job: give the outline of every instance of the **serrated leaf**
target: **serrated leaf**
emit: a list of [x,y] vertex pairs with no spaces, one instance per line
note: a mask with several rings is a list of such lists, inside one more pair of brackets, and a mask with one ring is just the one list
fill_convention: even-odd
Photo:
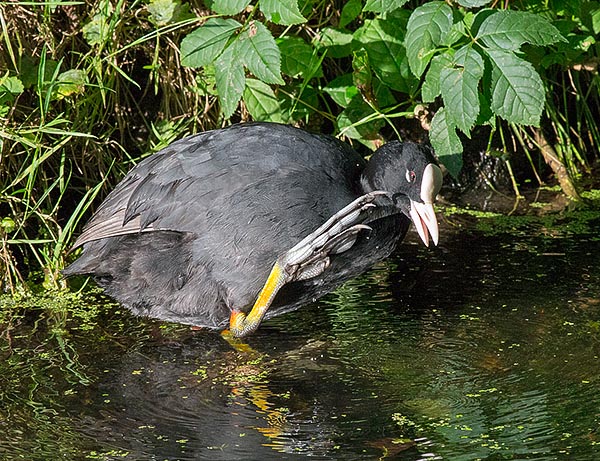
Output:
[[194,17],[194,16],[190,11],[190,4],[181,4],[181,0],[151,0],[148,6],[149,18],[152,23],[159,27]]
[[270,86],[260,80],[248,78],[246,81],[246,89],[244,90],[243,99],[249,112],[255,121],[267,121],[281,123],[283,122],[280,104]]
[[330,82],[323,90],[333,99],[335,103],[344,108],[348,106],[354,97],[358,96],[360,94],[358,89],[353,82],[353,74],[343,74]]
[[363,9],[364,11],[368,11],[378,13],[384,13],[392,11],[397,9],[404,5],[409,0],[367,0]]
[[357,18],[360,14],[362,10],[362,0],[348,0],[344,5],[341,12],[340,16],[339,27],[343,28]]
[[543,84],[539,75],[530,63],[517,57],[514,53],[505,51],[488,49],[485,53],[489,56],[492,67],[492,99],[491,103],[492,109],[495,113],[510,123],[538,126],[545,101],[545,94]]
[[408,22],[406,34],[405,43],[409,65],[411,70],[415,76],[420,77],[423,73],[432,57],[436,47],[444,41],[446,35],[451,29],[453,22],[453,15],[451,7],[444,2],[438,1],[433,1],[416,8],[412,13]]
[[226,15],[236,15],[242,11],[250,4],[250,0],[214,0],[211,5],[211,9],[218,13]]
[[480,54],[470,45],[465,45],[454,54],[454,67],[446,67],[441,70],[440,79],[441,92],[446,110],[446,116],[450,118],[460,130],[468,136],[477,119],[480,110],[478,86],[484,72],[484,62]]
[[503,10],[496,10],[491,15],[487,9],[478,14],[488,15],[482,22],[477,33],[476,40],[481,40],[487,47],[505,50],[518,50],[522,44],[527,43],[540,46],[549,45],[557,42],[566,40],[554,26],[541,15],[521,11]]
[[440,80],[441,73],[443,68],[450,67],[453,65],[453,58],[454,50],[450,50],[435,56],[432,60],[426,75],[425,80],[421,88],[422,101],[428,103],[433,102],[437,97],[441,95]]
[[462,168],[462,158],[463,146],[456,132],[456,126],[448,119],[444,107],[437,111],[432,120],[429,136],[432,146],[440,161],[448,170],[453,177],[457,178]]
[[285,36],[277,39],[276,41],[281,53],[281,71],[288,76],[295,77],[301,76],[305,78],[319,77],[323,75],[319,59],[314,48],[312,47],[301,38],[296,36]]
[[268,29],[261,23],[257,21],[252,21],[244,31],[239,35],[238,40],[240,44],[239,51],[240,58],[244,64],[254,75],[265,83],[278,84],[283,84],[284,82],[281,76],[281,54],[273,37]]
[[238,56],[238,43],[235,42],[230,46],[219,56],[215,62],[215,80],[222,112],[225,119],[229,119],[236,109],[244,91],[246,82],[244,68]]
[[306,18],[302,15],[299,9],[297,0],[260,0],[260,9],[268,20],[277,24],[288,25],[298,24],[306,22]]
[[355,37],[367,51],[372,68],[381,81],[393,89],[406,93],[411,93],[419,83],[411,73],[409,67],[405,49],[402,42],[402,36],[397,32],[404,29],[404,25],[400,21],[387,19],[366,20],[364,25],[355,33]]
[[182,65],[190,67],[201,67],[212,63],[217,56],[222,52],[230,38],[242,25],[233,19],[211,18],[204,24],[186,36],[182,41],[180,47],[181,61]]

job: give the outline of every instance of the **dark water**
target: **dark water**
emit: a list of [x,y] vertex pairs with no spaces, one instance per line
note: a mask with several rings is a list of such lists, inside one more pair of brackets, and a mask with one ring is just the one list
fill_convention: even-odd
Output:
[[588,221],[583,229],[567,222],[557,231],[540,221],[510,226],[459,227],[452,219],[443,232],[440,247],[428,251],[413,241],[403,245],[398,255],[314,305],[270,321],[247,341],[248,351],[235,350],[218,335],[134,318],[111,304],[67,313],[62,308],[30,308],[27,314],[4,320],[0,367],[0,459],[205,460],[365,459],[426,460],[600,460],[600,247],[595,229],[600,220]]

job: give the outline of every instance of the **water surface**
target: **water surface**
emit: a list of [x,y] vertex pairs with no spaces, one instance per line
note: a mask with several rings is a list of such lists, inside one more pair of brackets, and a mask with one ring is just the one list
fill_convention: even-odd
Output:
[[241,351],[233,348],[217,334],[133,317],[101,296],[91,295],[87,308],[70,309],[68,299],[50,307],[37,304],[5,318],[2,327],[0,378],[0,459],[250,460],[323,459],[466,460],[600,460],[600,247],[596,230],[599,219],[553,221],[550,228],[544,220],[498,222],[450,217],[446,222],[438,249],[425,249],[411,238],[393,258],[311,306],[266,322]]

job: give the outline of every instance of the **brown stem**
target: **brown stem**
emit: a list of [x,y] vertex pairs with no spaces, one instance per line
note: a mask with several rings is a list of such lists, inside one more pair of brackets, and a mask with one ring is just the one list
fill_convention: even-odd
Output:
[[582,200],[582,199],[577,189],[564,164],[560,159],[556,151],[544,135],[541,129],[535,129],[534,132],[535,141],[538,146],[545,161],[553,171],[563,192],[570,198],[574,200]]

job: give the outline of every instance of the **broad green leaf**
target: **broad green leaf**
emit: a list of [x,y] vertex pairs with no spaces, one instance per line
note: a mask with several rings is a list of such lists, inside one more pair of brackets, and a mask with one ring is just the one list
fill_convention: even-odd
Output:
[[250,0],[214,0],[211,6],[211,9],[218,13],[226,15],[236,15],[242,11],[250,4]]
[[19,79],[22,81],[24,88],[29,88],[36,84],[38,79],[38,63],[30,56],[25,54],[21,56],[19,72]]
[[107,18],[102,14],[97,14],[93,16],[91,21],[83,26],[82,30],[84,38],[89,45],[95,45],[103,43],[107,40],[109,31],[109,27],[107,22]]
[[190,67],[201,67],[212,63],[215,59],[222,52],[230,38],[242,25],[233,19],[211,18],[204,24],[189,34],[182,40],[180,48],[181,60],[182,65]]
[[303,17],[299,9],[297,0],[260,0],[260,9],[268,20],[277,24],[288,25],[298,24],[306,22],[306,18]]
[[598,4],[595,4],[593,8],[589,12],[589,16],[591,21],[592,27],[594,34],[599,34],[600,32],[600,8]]
[[566,41],[557,29],[546,19],[540,15],[522,11],[502,10],[496,10],[491,15],[487,9],[478,14],[488,15],[482,22],[477,33],[476,40],[481,40],[487,47],[505,50],[518,50],[522,44],[527,43],[542,46],[547,45],[561,41]]
[[440,108],[434,116],[431,123],[431,127],[429,135],[430,141],[434,150],[442,164],[446,167],[451,175],[456,178],[462,168],[462,156],[463,146],[456,132],[456,126],[448,119],[444,108]]
[[295,77],[301,76],[305,78],[319,77],[323,75],[319,58],[316,53],[316,50],[307,43],[302,38],[295,36],[287,36],[276,39],[276,41],[281,53],[281,71],[288,76]]
[[348,106],[354,97],[358,96],[360,94],[358,89],[353,82],[353,75],[348,73],[340,76],[331,81],[323,90],[333,99],[335,103],[344,108]]
[[438,55],[434,56],[425,77],[425,80],[421,88],[422,101],[428,103],[433,102],[437,97],[441,95],[440,80],[442,69],[450,67],[453,65],[453,58],[454,50],[448,50]]
[[373,80],[373,88],[376,100],[377,107],[382,108],[388,107],[397,104],[397,101],[392,92],[387,85],[384,84],[377,78]]
[[24,87],[20,79],[13,76],[9,76],[8,72],[2,77],[0,77],[0,104],[4,104],[4,103],[9,101],[13,101],[16,96],[20,94],[24,91]]
[[352,42],[353,40],[353,35],[352,33],[331,28],[323,28],[320,32],[318,43],[319,47],[324,47],[327,51],[327,56],[333,58],[341,58],[346,57],[352,54],[353,48]]
[[223,115],[227,120],[234,112],[244,91],[246,81],[245,76],[244,67],[238,56],[238,43],[236,41],[230,46],[219,56],[215,62],[215,81]]
[[466,22],[469,15],[471,14],[467,13],[460,22],[454,23],[450,29],[444,37],[440,45],[441,48],[448,47],[452,47],[459,41],[469,34],[466,31]]
[[409,68],[406,52],[402,42],[402,36],[398,33],[405,28],[399,21],[391,20],[376,19],[365,21],[364,25],[355,33],[355,37],[367,51],[372,68],[381,81],[393,89],[406,93],[411,93],[419,83],[412,75]]
[[57,79],[56,96],[57,99],[61,99],[76,94],[84,93],[86,75],[83,70],[75,69],[71,69],[59,74]]
[[408,22],[405,40],[408,60],[410,68],[415,76],[420,77],[423,73],[432,57],[438,45],[444,42],[446,35],[451,29],[453,22],[453,15],[452,8],[444,2],[438,1],[433,1],[416,8],[412,13]]
[[545,101],[545,94],[543,84],[539,75],[530,63],[518,57],[512,52],[488,49],[485,53],[489,56],[492,67],[492,99],[491,103],[492,109],[495,113],[510,123],[538,126]]
[[392,11],[399,8],[405,4],[409,0],[367,0],[363,9],[365,11],[369,11],[377,13],[384,13]]
[[0,94],[4,94],[8,93],[12,95],[16,95],[20,94],[24,91],[24,87],[20,79],[14,76],[9,76],[8,70],[5,75],[0,78]]
[[357,18],[360,14],[362,10],[362,0],[348,0],[344,5],[341,12],[339,24],[339,28],[343,28]]
[[93,45],[102,44],[106,42],[109,38],[111,31],[108,20],[114,11],[114,8],[109,0],[101,0],[90,22],[83,26],[82,31],[84,37],[88,44]]
[[480,110],[478,86],[484,72],[484,62],[480,54],[470,44],[464,46],[454,54],[454,67],[446,67],[441,70],[440,79],[441,92],[446,110],[446,117],[450,118],[460,130],[468,136],[477,119]]
[[281,76],[281,57],[279,49],[273,37],[267,28],[260,22],[256,21],[252,21],[238,37],[240,57],[243,63],[254,75],[265,83],[276,84],[283,84],[284,82]]
[[243,98],[249,112],[255,121],[266,121],[283,123],[280,104],[270,86],[260,80],[248,78],[246,81],[246,88],[244,91]]
[[459,5],[463,6],[467,8],[478,8],[484,6],[489,3],[491,3],[491,0],[460,0],[458,1]]
[[194,16],[190,11],[190,4],[181,4],[181,0],[151,0],[147,7],[149,14],[149,18],[152,23],[159,27],[194,17]]

